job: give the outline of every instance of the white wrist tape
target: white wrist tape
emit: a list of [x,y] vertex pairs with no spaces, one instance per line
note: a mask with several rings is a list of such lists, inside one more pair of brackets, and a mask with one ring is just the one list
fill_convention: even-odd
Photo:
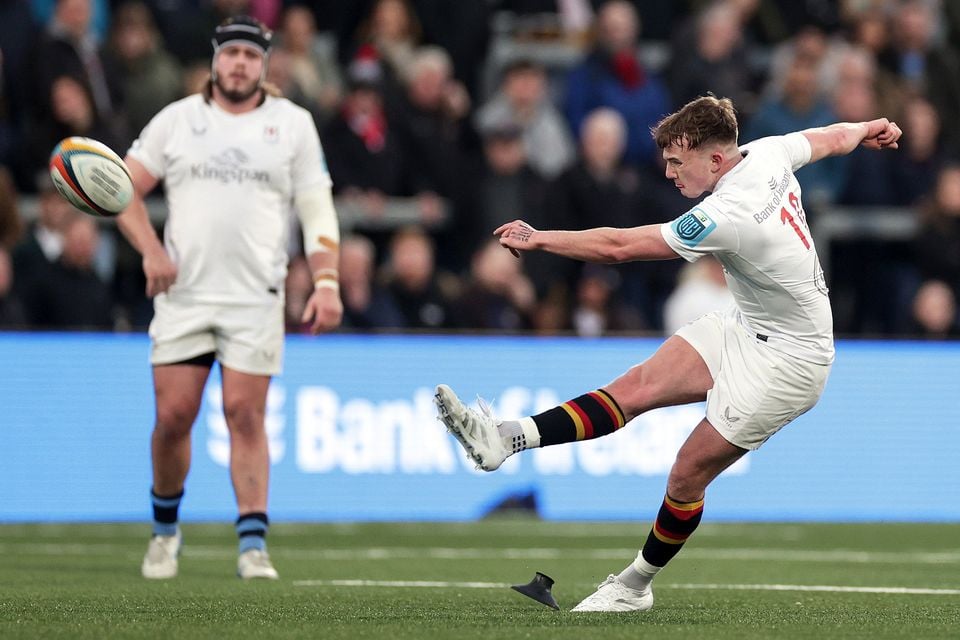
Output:
[[340,238],[338,218],[334,207],[331,189],[328,185],[319,185],[296,193],[294,200],[303,231],[304,251],[308,256],[312,253],[334,251],[338,249]]
[[313,273],[314,288],[316,289],[327,288],[339,290],[339,271],[335,268],[322,268]]

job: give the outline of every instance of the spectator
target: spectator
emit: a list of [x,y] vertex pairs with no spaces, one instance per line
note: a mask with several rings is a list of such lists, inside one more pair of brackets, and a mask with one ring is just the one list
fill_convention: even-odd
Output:
[[956,298],[960,293],[960,164],[951,164],[944,167],[938,175],[933,201],[923,209],[920,227],[915,240],[915,259],[922,280],[941,280],[950,286]]
[[359,64],[355,60],[350,71],[349,88],[340,112],[324,129],[321,136],[336,193],[360,204],[374,219],[382,215],[386,196],[401,195],[404,190],[404,167],[398,139],[387,118],[381,93],[382,79],[380,65],[376,62]]
[[875,59],[888,46],[890,38],[889,17],[888,12],[872,10],[862,12],[852,16],[847,20],[849,27],[851,44],[866,49]]
[[118,6],[111,27],[111,36],[106,55],[110,67],[116,69],[125,99],[124,103],[127,121],[132,132],[140,132],[150,119],[165,106],[181,96],[182,84],[180,67],[174,58],[165,50],[149,10],[142,2],[134,1]]
[[50,153],[60,140],[69,136],[84,136],[94,138],[116,151],[121,152],[126,144],[126,132],[120,132],[102,120],[94,107],[93,101],[87,89],[73,77],[64,75],[59,77],[52,83],[50,101],[51,109],[49,117],[34,122],[27,132],[22,153],[23,163],[32,176],[46,172]]
[[600,7],[597,20],[598,40],[596,47],[570,74],[567,80],[565,113],[573,131],[579,131],[587,114],[597,107],[607,106],[619,111],[628,124],[628,139],[625,158],[628,163],[638,165],[653,163],[656,150],[649,131],[671,108],[667,89],[659,77],[640,62],[638,52],[640,26],[639,17],[633,5],[623,0],[609,0]]
[[405,328],[432,330],[455,328],[454,304],[455,292],[451,290],[454,284],[449,276],[437,273],[434,258],[434,246],[429,236],[419,228],[412,227],[396,232],[390,243],[387,287],[402,316]]
[[[462,149],[468,136],[466,116],[470,108],[470,100],[463,86],[452,78],[452,66],[448,55],[440,47],[419,48],[410,64],[407,78],[405,95],[397,118],[398,132],[404,158],[416,159],[416,169],[409,171],[408,180],[410,192],[424,200],[433,199],[438,195],[453,199],[462,205],[465,167]],[[436,223],[439,212],[435,204],[423,201],[424,224]]]
[[473,204],[470,200],[473,183],[465,149],[476,146],[467,116],[470,109],[470,99],[463,85],[452,77],[452,66],[448,54],[440,47],[429,46],[418,49],[410,66],[403,98],[397,110],[395,119],[403,157],[416,160],[415,164],[408,163],[405,178],[407,191],[416,198],[420,223],[430,229],[438,248],[437,260],[443,267],[456,271],[465,268],[469,253],[463,249],[459,240],[464,234]]
[[378,62],[382,69],[383,94],[385,103],[391,108],[398,103],[402,94],[402,83],[406,75],[422,36],[421,25],[410,0],[375,0],[367,17],[358,29],[356,37],[357,47],[350,57],[351,64],[358,61],[365,62],[371,61]]
[[665,303],[664,310],[663,330],[665,335],[673,335],[679,328],[709,312],[726,310],[733,302],[733,298],[728,289],[722,265],[711,256],[686,265],[682,268],[677,286]]
[[[580,137],[580,160],[552,183],[548,192],[545,210],[550,218],[543,223],[558,228],[580,230],[597,226],[626,227],[636,226],[654,221],[647,218],[653,212],[640,205],[640,181],[638,169],[622,163],[627,137],[627,126],[620,114],[612,109],[603,107],[592,111],[584,121]],[[648,300],[647,279],[659,269],[657,265],[632,263],[610,267],[617,273],[618,295],[627,303],[638,309]],[[572,294],[577,290],[578,265],[569,261],[556,261],[552,256],[548,273],[565,278],[568,292]],[[537,254],[525,254],[524,260],[543,259]]]
[[941,118],[935,108],[926,98],[916,96],[907,100],[899,120],[905,133],[898,153],[893,155],[894,170],[893,171],[898,203],[907,206],[918,204],[924,196],[933,192],[938,174],[945,163],[945,154],[941,132]]
[[[889,206],[897,204],[898,198],[894,167],[899,154],[876,154],[865,148],[861,147],[840,159],[838,166],[842,167],[842,185],[837,193],[836,203],[848,206]],[[879,116],[876,100],[876,92],[871,78],[851,78],[838,86],[833,99],[834,112],[839,120],[847,122],[869,121]]]
[[522,271],[520,262],[501,246],[497,240],[491,238],[483,244],[473,257],[468,281],[464,285],[464,290],[456,306],[460,327],[471,329],[507,331],[519,331],[531,328],[536,299],[534,287]]
[[[91,0],[90,7],[89,32],[99,42],[106,38],[111,18],[111,8],[115,3],[108,0]],[[57,9],[57,0],[29,0],[29,5],[32,12],[34,21],[40,24],[45,24],[50,21]]]
[[572,315],[572,325],[577,335],[584,337],[598,337],[613,332],[636,331],[645,328],[645,323],[635,309],[620,302],[617,295],[620,285],[620,275],[610,267],[588,264],[584,268],[576,287],[576,299]]
[[740,108],[742,114],[752,113],[756,106],[756,79],[751,68],[747,50],[744,43],[741,15],[732,2],[715,2],[697,16],[692,49],[688,40],[679,44],[686,50],[673,52],[674,62],[671,66],[671,91],[674,104],[683,104],[709,91],[719,95],[730,97]]
[[0,330],[9,329],[22,329],[27,327],[26,315],[21,302],[13,290],[14,278],[13,266],[10,254],[4,246],[0,245]]
[[327,34],[318,34],[313,12],[305,6],[294,5],[287,8],[283,15],[280,45],[274,52],[284,50],[290,55],[290,76],[302,92],[307,104],[302,105],[317,114],[320,123],[326,123],[337,110],[343,95],[344,88],[337,60],[336,43],[335,39]]
[[956,297],[953,291],[947,284],[939,280],[928,280],[921,285],[913,300],[912,309],[914,325],[914,334],[926,338],[943,339],[956,336],[960,334],[958,330]]
[[[909,320],[908,305],[913,286],[909,276],[908,247],[904,244],[867,237],[847,239],[825,249],[833,251],[831,287],[839,294],[834,316],[838,331],[899,333],[906,330]],[[843,185],[837,195],[836,203],[847,206],[893,206],[899,202],[895,166],[904,151],[902,146],[896,154],[876,154],[861,146],[847,155],[836,159],[843,179]],[[834,103],[837,116],[841,121],[862,121],[872,119],[878,115],[873,84],[868,80],[851,79],[843,86],[838,86]]]
[[[954,51],[936,43],[936,16],[934,6],[923,0],[908,0],[899,5],[894,18],[891,43],[879,56],[880,65],[896,74],[907,87],[926,96],[941,114],[960,114],[960,60]],[[956,149],[960,147],[960,120],[951,116],[943,121],[944,131],[949,145]]]
[[340,245],[340,282],[344,311],[343,326],[357,330],[396,329],[404,326],[404,320],[390,294],[376,280],[376,250],[372,241],[360,235],[354,235],[343,238]]
[[[476,211],[469,237],[485,239],[496,228],[506,222],[521,217],[546,221],[546,201],[549,185],[528,165],[520,127],[508,122],[491,125],[482,132],[485,165],[479,173],[478,190],[476,197]],[[554,287],[567,288],[571,275],[571,266],[552,256],[537,254],[524,261],[524,272],[533,280],[539,296],[546,296]],[[470,247],[471,255],[482,247],[483,241]],[[566,220],[556,226],[568,227]],[[550,220],[556,218],[551,212]]]
[[58,261],[48,265],[40,277],[32,278],[30,286],[21,288],[20,292],[30,325],[46,329],[111,329],[113,325],[112,297],[108,286],[98,276],[94,268],[94,263],[98,248],[99,232],[93,219],[88,216],[72,216],[63,234],[63,249]]
[[503,72],[503,78],[498,93],[477,111],[476,120],[478,128],[483,129],[499,122],[513,122],[522,128],[524,145],[529,165],[546,179],[554,178],[571,164],[575,157],[575,148],[567,125],[562,116],[550,101],[548,93],[548,80],[544,67],[532,61],[521,59],[508,65]]
[[[38,200],[38,218],[13,251],[14,270],[24,276],[30,275],[30,280],[41,277],[49,265],[58,261],[63,251],[64,233],[71,222],[78,214],[72,207],[55,189],[51,180],[48,177],[40,181]],[[29,287],[30,283],[26,277],[18,277],[18,286]]]
[[424,41],[442,47],[451,57],[455,76],[465,87],[471,97],[475,99],[478,94],[478,86],[486,58],[490,37],[493,7],[490,2],[452,2],[448,0],[414,0],[414,6],[421,21],[424,35]]
[[[756,114],[747,124],[744,139],[749,142],[764,137],[785,134],[789,132],[827,125],[838,120],[829,104],[819,96],[816,65],[799,56],[789,68],[786,74],[782,98],[768,99],[762,103]],[[808,211],[816,209],[818,203],[833,202],[843,183],[843,176],[836,158],[828,158],[822,161],[805,166],[795,173],[803,189]]]
[[908,94],[904,89],[901,82],[892,74],[878,67],[875,55],[866,48],[859,46],[850,46],[838,57],[835,72],[835,85],[830,89],[835,101],[849,85],[865,85],[870,87],[874,96],[875,108],[876,113],[901,114]]
[[787,81],[792,69],[799,64],[812,66],[814,78],[812,86],[813,95],[810,99],[829,99],[833,94],[837,84],[837,73],[841,59],[849,47],[847,43],[838,37],[831,37],[817,24],[808,24],[801,29],[791,38],[782,42],[774,48],[768,67],[766,84],[763,90],[764,101],[776,100],[784,96]]
[[81,84],[90,95],[94,111],[98,119],[104,122],[114,122],[122,112],[122,95],[116,74],[106,67],[99,51],[97,40],[91,30],[91,0],[56,0],[53,16],[49,22],[35,52],[35,103],[41,113],[41,117],[52,109],[51,98],[53,84],[63,76],[71,77]]

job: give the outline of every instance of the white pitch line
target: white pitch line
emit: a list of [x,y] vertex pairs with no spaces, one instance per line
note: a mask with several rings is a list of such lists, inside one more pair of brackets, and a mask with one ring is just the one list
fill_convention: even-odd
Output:
[[[276,558],[301,561],[342,561],[408,559],[429,559],[459,561],[504,559],[513,560],[558,560],[562,559],[623,560],[635,557],[637,548],[577,549],[541,548],[372,547],[349,549],[284,549],[282,541],[274,543],[270,554]],[[913,551],[895,552],[840,549],[820,550],[735,548],[717,549],[693,547],[684,550],[681,557],[693,560],[728,561],[755,561],[870,564],[960,564],[960,550],[950,550],[935,552]],[[0,542],[0,553],[61,556],[92,555],[98,556],[129,552],[129,547],[110,543],[80,543]],[[233,557],[235,551],[228,545],[192,544],[188,538],[183,549],[183,556],[204,559],[219,559]]]
[[390,581],[347,579],[339,580],[302,580],[294,581],[293,585],[298,587],[321,586],[364,587],[433,588],[461,588],[494,589],[506,588],[511,585],[506,583],[490,582],[468,582],[430,581]]
[[666,588],[698,590],[733,590],[814,592],[849,593],[888,594],[931,595],[960,595],[960,589],[919,588],[899,587],[866,587],[823,585],[752,584],[668,584],[662,586]]
[[[831,585],[744,584],[681,584],[660,584],[660,588],[694,590],[732,590],[810,592],[883,594],[900,595],[960,595],[960,589],[911,588],[905,587],[862,587]],[[295,587],[369,587],[392,588],[462,588],[497,589],[509,587],[508,583],[486,582],[423,581],[341,579],[337,580],[299,580],[292,583]]]

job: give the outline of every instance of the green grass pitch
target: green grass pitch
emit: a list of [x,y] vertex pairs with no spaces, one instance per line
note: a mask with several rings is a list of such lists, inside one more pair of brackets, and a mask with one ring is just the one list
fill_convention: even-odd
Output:
[[[960,524],[704,524],[655,584],[656,607],[643,614],[573,614],[568,611],[609,573],[619,571],[633,556],[648,531],[646,523],[560,523],[508,518],[469,523],[277,524],[271,527],[270,547],[281,581],[244,583],[235,578],[235,541],[230,524],[187,524],[178,579],[149,583],[138,576],[149,525],[0,525],[0,638],[189,638],[454,639],[728,639],[805,638],[823,640],[851,638],[960,639]],[[561,611],[553,611],[511,590],[506,585],[528,582],[537,570],[552,576]]]

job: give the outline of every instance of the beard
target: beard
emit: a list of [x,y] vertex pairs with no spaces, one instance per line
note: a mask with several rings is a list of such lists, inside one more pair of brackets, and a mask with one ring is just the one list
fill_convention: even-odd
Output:
[[243,90],[242,88],[228,89],[224,84],[219,74],[214,80],[215,85],[219,90],[222,96],[228,101],[235,104],[244,102],[257,93],[260,89],[260,83],[255,81],[249,89]]

